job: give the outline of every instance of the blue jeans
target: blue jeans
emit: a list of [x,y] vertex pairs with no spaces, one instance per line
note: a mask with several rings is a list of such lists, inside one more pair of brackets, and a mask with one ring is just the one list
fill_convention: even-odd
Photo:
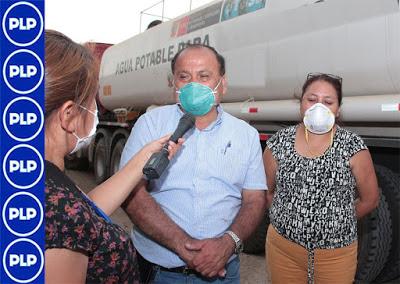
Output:
[[195,284],[210,283],[217,284],[221,283],[225,284],[229,283],[230,284],[240,284],[240,262],[239,257],[237,257],[227,264],[226,269],[227,272],[224,278],[221,277],[205,278],[193,274],[187,275],[182,273],[178,273],[163,271],[158,268],[155,274],[152,284]]

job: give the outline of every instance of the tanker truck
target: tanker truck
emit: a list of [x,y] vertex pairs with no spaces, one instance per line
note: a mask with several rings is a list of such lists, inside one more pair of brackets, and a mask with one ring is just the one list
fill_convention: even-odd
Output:
[[[400,12],[398,0],[240,0],[217,0],[110,47],[103,53],[100,69],[100,87],[98,100],[101,110],[100,121],[94,141],[89,149],[88,157],[93,167],[97,183],[103,181],[117,170],[124,145],[137,118],[149,108],[174,103],[170,63],[174,54],[189,43],[201,43],[215,47],[226,59],[228,91],[222,102],[224,110],[246,121],[260,132],[260,144],[265,147],[265,140],[280,129],[300,121],[298,96],[301,92],[301,86],[309,72],[319,72],[335,74],[343,78],[343,104],[341,108],[340,124],[363,137],[372,155],[381,192],[379,207],[358,223],[359,243],[357,281],[364,282],[374,281],[383,282],[400,276],[400,232],[399,221],[400,199],[399,159],[400,134]],[[267,212],[266,218],[253,235],[245,244],[246,252],[258,252],[263,250],[268,220]]]

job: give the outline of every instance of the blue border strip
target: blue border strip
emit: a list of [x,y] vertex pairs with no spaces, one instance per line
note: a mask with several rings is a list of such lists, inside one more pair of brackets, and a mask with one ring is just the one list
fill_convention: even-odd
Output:
[[1,158],[0,195],[1,209],[0,232],[1,237],[0,242],[1,258],[0,283],[44,283],[44,244],[45,240],[44,201],[44,89],[44,45],[45,41],[44,30],[44,0],[28,1],[10,1],[0,0],[1,33],[0,38],[1,79],[0,92],[0,102],[2,122],[0,126],[0,146]]

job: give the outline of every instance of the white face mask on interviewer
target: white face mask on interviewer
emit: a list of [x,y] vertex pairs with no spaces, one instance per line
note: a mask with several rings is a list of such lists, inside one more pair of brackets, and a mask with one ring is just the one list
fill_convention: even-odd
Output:
[[99,121],[97,113],[97,103],[96,105],[96,109],[94,112],[80,105],[78,106],[81,108],[87,111],[93,115],[94,116],[92,129],[91,130],[87,136],[82,138],[78,136],[75,132],[73,134],[77,139],[74,149],[68,154],[72,154],[83,148],[87,147],[91,142],[94,137]]
[[332,128],[335,122],[335,117],[331,110],[322,103],[316,103],[308,109],[305,113],[303,120],[305,126],[307,130],[315,134],[323,134],[329,132]]

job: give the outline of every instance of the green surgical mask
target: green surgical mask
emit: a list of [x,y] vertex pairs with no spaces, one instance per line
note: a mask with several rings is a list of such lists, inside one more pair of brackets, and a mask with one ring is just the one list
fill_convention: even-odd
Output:
[[216,99],[215,97],[216,91],[222,79],[218,83],[214,90],[207,86],[196,82],[191,82],[185,85],[177,91],[176,91],[179,95],[179,100],[182,107],[186,112],[190,113],[195,116],[202,116],[208,113],[216,103]]

